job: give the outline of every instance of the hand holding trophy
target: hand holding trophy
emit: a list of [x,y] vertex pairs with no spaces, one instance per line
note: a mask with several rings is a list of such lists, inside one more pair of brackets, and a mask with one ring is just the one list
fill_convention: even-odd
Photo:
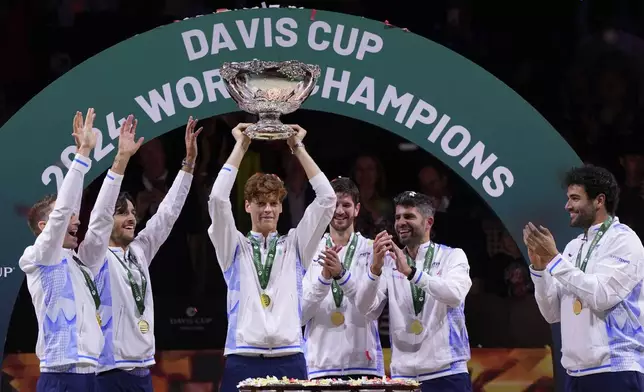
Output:
[[307,132],[305,129],[298,125],[294,124],[290,124],[288,125],[295,133],[287,139],[287,143],[293,154],[296,148],[303,146],[302,142]]
[[251,139],[264,140],[277,140],[288,139],[298,134],[299,130],[284,124],[279,119],[280,115],[295,112],[309,96],[315,86],[320,73],[320,67],[316,65],[305,64],[294,60],[281,62],[267,61],[261,61],[256,59],[251,61],[224,63],[221,68],[220,73],[226,87],[231,96],[242,110],[259,116],[259,121],[245,128],[243,133]]
[[240,144],[246,149],[250,143],[250,139],[246,134],[245,132],[248,127],[253,124],[245,123],[240,123],[232,130],[232,134],[236,142]]

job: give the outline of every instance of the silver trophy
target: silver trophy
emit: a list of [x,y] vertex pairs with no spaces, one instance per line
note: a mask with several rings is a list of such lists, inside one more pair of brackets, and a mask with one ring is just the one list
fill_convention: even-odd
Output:
[[224,63],[219,72],[230,95],[243,111],[259,115],[259,121],[247,128],[243,133],[252,139],[267,140],[287,139],[297,133],[279,120],[280,115],[295,112],[309,96],[315,86],[320,73],[320,67],[316,65],[306,64],[294,60],[278,62],[272,61],[263,61],[255,59],[251,61]]

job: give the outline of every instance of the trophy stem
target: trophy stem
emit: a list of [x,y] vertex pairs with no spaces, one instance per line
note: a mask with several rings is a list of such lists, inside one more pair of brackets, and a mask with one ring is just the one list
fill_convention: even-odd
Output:
[[259,118],[258,124],[262,122],[266,123],[277,123],[282,124],[280,120],[279,121],[280,113],[278,112],[263,112],[258,114]]
[[259,118],[258,122],[248,127],[244,132],[249,138],[259,140],[274,140],[287,139],[297,133],[297,132],[287,125],[282,123],[279,118],[282,113],[276,112],[262,112],[258,114]]

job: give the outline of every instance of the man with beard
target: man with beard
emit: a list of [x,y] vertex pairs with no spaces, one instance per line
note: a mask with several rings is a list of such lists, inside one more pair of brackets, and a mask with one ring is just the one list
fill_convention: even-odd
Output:
[[434,210],[429,196],[414,192],[403,192],[394,199],[395,209],[395,228],[398,239],[405,249],[400,249],[392,240],[392,236],[383,231],[377,235],[373,245],[373,260],[367,275],[359,286],[355,301],[364,314],[374,312],[388,296],[390,333],[392,347],[391,378],[413,378],[421,382],[422,391],[470,392],[472,387],[467,365],[470,355],[469,343],[464,314],[464,302],[471,285],[468,260],[463,250],[435,243],[430,241],[430,231],[434,222]]
[[309,378],[359,378],[363,376],[384,376],[384,363],[378,328],[377,319],[383,308],[376,309],[367,316],[360,313],[353,302],[356,291],[356,282],[366,275],[371,258],[373,241],[354,231],[354,223],[360,209],[358,187],[349,178],[338,178],[331,182],[337,198],[335,213],[329,227],[329,233],[325,234],[319,244],[321,257],[319,262],[312,263],[305,276],[302,312],[302,321],[305,325],[306,347],[306,357]]
[[242,131],[251,124],[240,124],[232,130],[236,143],[227,161],[216,178],[209,200],[209,211],[212,221],[208,231],[228,288],[228,328],[225,350],[226,362],[220,390],[224,392],[236,392],[238,383],[247,378],[272,376],[307,379],[306,361],[302,352],[301,303],[303,276],[316,254],[320,239],[332,218],[336,202],[336,195],[328,180],[301,144],[307,131],[296,125],[290,125],[298,133],[286,141],[303,168],[316,194],[314,201],[307,207],[299,224],[285,235],[279,235],[276,230],[286,192],[283,182],[273,174],[256,173],[248,179],[244,187],[245,211],[251,215],[252,230],[245,235],[237,230],[231,206],[230,195],[240,164],[251,141]]
[[[107,254],[96,279],[101,298],[101,314],[105,321],[103,328],[105,339],[105,345],[100,357],[97,380],[98,390],[107,392],[118,391],[128,392],[153,391],[151,375],[149,369],[154,363],[155,344],[154,333],[154,306],[149,271],[150,264],[161,246],[169,235],[183,207],[191,186],[193,170],[197,156],[197,137],[202,129],[194,131],[197,121],[190,117],[185,132],[186,155],[182,163],[182,167],[156,212],[148,221],[145,228],[135,237],[136,221],[136,210],[132,199],[126,194],[121,194],[116,202],[116,209]],[[129,154],[128,159],[134,154],[140,145],[140,140],[138,144]]]
[[[120,153],[131,146],[134,134],[131,118],[121,127],[117,155],[112,167],[107,173],[91,214],[87,232],[80,246],[76,236],[80,223],[76,215],[83,189],[83,177],[91,168],[90,152],[96,145],[97,135],[93,130],[94,110],[90,108],[84,122],[80,113],[75,114],[73,135],[77,146],[77,152],[62,183],[57,196],[47,196],[33,206],[28,215],[29,226],[37,237],[35,243],[25,250],[19,262],[21,269],[26,273],[28,286],[36,313],[39,329],[36,351],[40,361],[40,375],[36,388],[36,392],[91,392],[95,391],[95,375],[99,355],[103,347],[102,322],[99,312],[100,300],[93,278],[91,269],[102,263],[107,247],[113,220],[112,213],[127,163],[119,159]],[[73,250],[78,247],[78,254]]]
[[615,214],[619,199],[619,187],[613,175],[605,169],[586,164],[567,173],[565,181],[568,199],[565,208],[570,213],[570,226],[583,229],[583,233],[568,243],[563,252],[559,252],[552,234],[544,227],[528,223],[524,229],[524,238],[531,264],[531,274],[535,287],[535,297],[543,317],[550,323],[561,322],[562,348],[562,364],[569,375],[566,382],[566,391],[644,391],[644,385],[644,323],[642,282],[644,278],[644,248],[638,236],[627,226],[619,222]]

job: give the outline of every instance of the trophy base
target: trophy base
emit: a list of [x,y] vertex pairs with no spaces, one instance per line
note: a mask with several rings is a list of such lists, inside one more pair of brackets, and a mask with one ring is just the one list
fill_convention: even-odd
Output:
[[264,121],[260,120],[260,121],[250,126],[242,132],[251,139],[256,140],[282,140],[287,139],[297,133],[294,129],[278,121]]

